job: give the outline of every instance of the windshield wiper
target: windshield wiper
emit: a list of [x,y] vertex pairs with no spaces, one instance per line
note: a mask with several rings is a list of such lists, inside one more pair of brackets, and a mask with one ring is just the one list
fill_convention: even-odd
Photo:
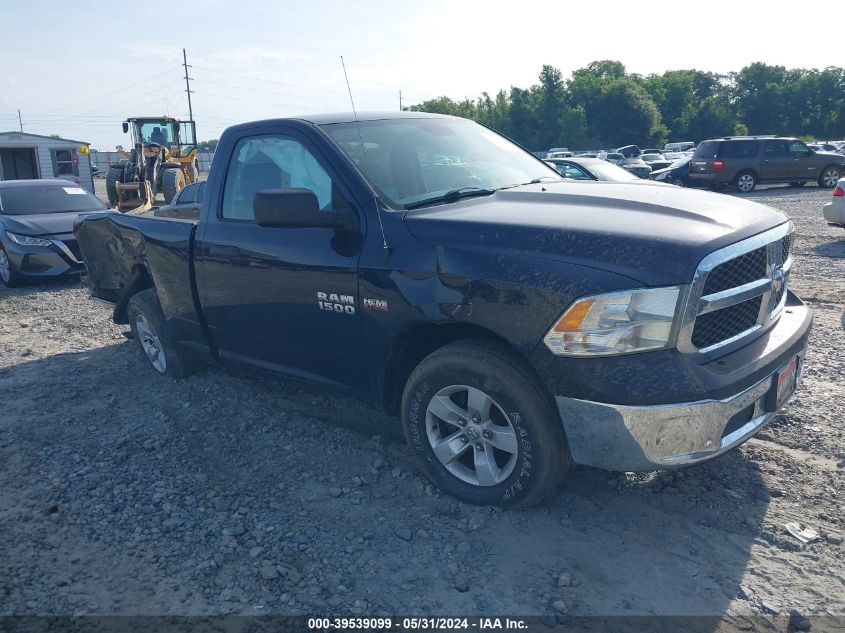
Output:
[[420,207],[443,202],[453,202],[463,198],[479,196],[484,196],[493,194],[496,190],[477,187],[463,187],[457,189],[451,190],[439,196],[425,199],[410,203],[405,205],[405,210],[414,209]]

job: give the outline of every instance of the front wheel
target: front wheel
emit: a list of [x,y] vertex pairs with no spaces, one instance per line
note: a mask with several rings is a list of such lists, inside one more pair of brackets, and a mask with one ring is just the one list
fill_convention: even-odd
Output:
[[672,177],[669,179],[669,183],[676,186],[682,187],[686,186],[682,178],[678,177]]
[[824,169],[818,181],[819,187],[826,188],[834,188],[836,185],[841,175],[841,172],[839,168],[833,166],[829,166]]
[[186,184],[184,174],[180,168],[173,167],[169,167],[162,172],[161,179],[161,189],[163,193],[165,204],[170,204],[177,194]]
[[160,374],[174,378],[181,378],[191,373],[192,365],[179,354],[171,338],[166,326],[166,321],[155,289],[151,288],[133,295],[130,299],[127,306],[127,313],[131,329],[142,353],[153,368]]
[[20,279],[7,253],[1,244],[0,246],[0,281],[7,287],[14,287],[20,284]]
[[513,508],[534,505],[554,493],[570,462],[570,454],[559,417],[552,402],[518,359],[505,349],[495,344],[482,341],[468,341],[450,344],[431,354],[416,367],[406,385],[402,401],[402,418],[404,434],[420,467],[430,480],[447,493],[469,503]]
[[738,174],[734,181],[734,185],[737,191],[741,193],[748,193],[754,190],[757,183],[756,176],[753,172],[745,171]]

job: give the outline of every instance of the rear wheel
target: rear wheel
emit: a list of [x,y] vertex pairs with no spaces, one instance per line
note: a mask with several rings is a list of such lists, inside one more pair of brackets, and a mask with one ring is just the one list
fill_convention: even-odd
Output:
[[181,169],[177,168],[168,168],[163,171],[161,178],[161,186],[164,197],[165,204],[170,204],[177,194],[185,185],[185,178]]
[[504,348],[484,341],[465,341],[447,345],[428,356],[413,371],[405,387],[402,402],[402,418],[404,434],[421,469],[443,491],[469,503],[510,507],[523,507],[537,503],[554,493],[570,462],[570,454],[559,417],[551,401],[520,361]]
[[685,184],[682,178],[678,177],[670,177],[669,179],[669,183],[680,187],[684,187],[686,185]]
[[151,287],[132,296],[127,305],[127,313],[132,331],[142,353],[153,368],[160,374],[174,378],[181,378],[191,373],[193,367],[189,360],[181,356],[177,350],[170,336],[166,326],[166,321],[155,289]]
[[831,188],[835,187],[840,177],[841,173],[840,168],[833,166],[828,166],[823,170],[818,182],[819,187],[826,188]]
[[739,172],[734,181],[734,186],[739,193],[749,193],[756,187],[757,181],[756,175],[750,171]]
[[20,278],[2,245],[0,243],[0,280],[6,287],[13,287],[19,285],[20,281]]
[[109,203],[113,207],[117,205],[118,201],[118,195],[115,183],[119,182],[123,183],[124,167],[122,166],[113,166],[108,169],[106,176],[106,190]]

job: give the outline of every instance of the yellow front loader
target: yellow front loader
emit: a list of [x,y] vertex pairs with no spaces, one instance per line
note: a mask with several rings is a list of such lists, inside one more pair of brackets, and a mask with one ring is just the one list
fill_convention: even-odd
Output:
[[167,116],[158,118],[136,117],[127,119],[123,124],[123,132],[131,133],[132,151],[122,153],[125,158],[120,164],[110,166],[106,176],[106,186],[109,203],[120,211],[144,212],[152,207],[158,193],[162,193],[165,204],[169,204],[185,185],[196,181],[198,177],[195,125],[194,121],[183,121]]

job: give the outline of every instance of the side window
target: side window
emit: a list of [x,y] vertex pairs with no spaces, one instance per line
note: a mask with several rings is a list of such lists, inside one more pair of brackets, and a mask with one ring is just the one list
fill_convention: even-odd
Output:
[[222,216],[225,219],[254,221],[253,202],[255,194],[263,189],[302,188],[311,190],[317,197],[320,210],[335,210],[345,206],[329,175],[309,150],[301,143],[292,137],[280,135],[269,135],[242,139],[236,145],[228,168],[222,202]]
[[179,196],[177,204],[181,204],[192,203],[196,201],[196,185],[190,184],[182,190]]
[[570,164],[559,165],[560,171],[565,178],[577,180],[588,180],[589,178],[582,170],[575,166]]
[[758,148],[758,142],[753,140],[749,140],[747,141],[735,141],[724,143],[722,151],[722,157],[727,158],[752,158],[757,156]]
[[781,140],[767,140],[765,143],[765,156],[768,158],[787,157],[789,147],[788,142]]
[[808,153],[808,148],[803,142],[799,141],[790,141],[789,144],[789,151],[792,156],[806,156]]

